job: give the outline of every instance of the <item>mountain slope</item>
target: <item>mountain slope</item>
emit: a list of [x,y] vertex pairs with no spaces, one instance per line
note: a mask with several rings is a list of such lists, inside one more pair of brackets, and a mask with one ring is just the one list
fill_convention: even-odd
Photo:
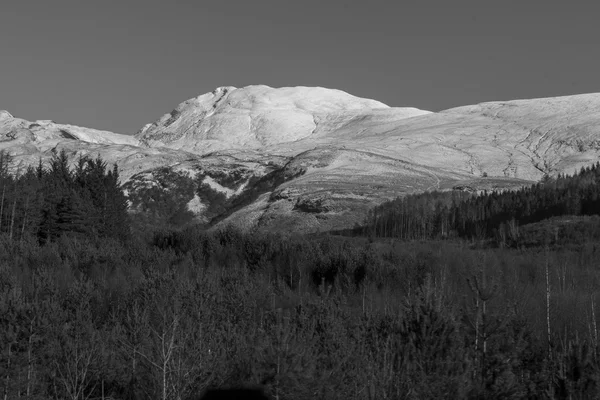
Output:
[[180,104],[170,113],[163,115],[159,120],[147,125],[136,135],[143,144],[153,147],[162,146],[203,154],[211,151],[229,149],[255,149],[282,144],[329,133],[356,117],[367,115],[373,110],[391,110],[395,118],[408,117],[429,112],[411,108],[403,109],[393,109],[378,101],[359,98],[337,90],[301,87],[275,89],[265,86],[249,86],[239,89],[232,87],[221,87],[212,92],[186,101]]
[[48,160],[54,152],[64,150],[71,155],[73,160],[79,156],[86,156],[95,157],[99,155],[106,161],[110,163],[117,163],[122,171],[121,177],[124,181],[137,172],[189,158],[185,153],[167,149],[160,150],[140,147],[138,139],[132,136],[65,124],[60,124],[47,120],[40,120],[32,122],[12,116],[9,112],[0,110],[0,149],[8,152],[13,156],[15,163],[13,167],[17,171],[23,171],[30,165],[37,165],[40,158],[44,161]]
[[134,137],[41,121],[30,123],[0,111],[0,149],[7,149],[23,165],[51,156],[52,149],[64,149],[75,155],[100,155],[108,161],[119,163],[132,211],[164,224],[174,226],[196,222],[220,226],[230,223],[247,228],[305,232],[347,228],[361,221],[369,207],[406,193],[457,188],[472,190],[513,188],[538,180],[546,174],[568,173],[600,159],[600,93],[540,99],[482,103],[434,113],[413,108],[392,108],[374,100],[362,99],[337,90],[301,87],[276,89],[263,86],[250,86],[245,88],[221,87],[210,93],[185,101],[153,123],[147,125]]

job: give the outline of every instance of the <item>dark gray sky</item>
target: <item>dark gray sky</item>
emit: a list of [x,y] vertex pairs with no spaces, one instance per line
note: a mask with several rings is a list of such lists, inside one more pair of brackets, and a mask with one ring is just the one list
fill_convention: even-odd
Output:
[[341,89],[355,95],[380,100],[392,106],[413,106],[433,111],[485,101],[552,96],[600,91],[600,2],[539,0],[503,1],[419,1],[255,0],[121,1],[3,0],[0,9],[0,108],[26,119],[44,119],[131,134],[175,107],[179,102],[225,85],[240,87],[252,84],[265,84],[273,87],[304,85]]

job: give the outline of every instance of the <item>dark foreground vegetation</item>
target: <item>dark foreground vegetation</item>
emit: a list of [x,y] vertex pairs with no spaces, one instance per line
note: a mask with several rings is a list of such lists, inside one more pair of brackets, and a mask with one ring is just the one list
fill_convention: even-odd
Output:
[[[368,237],[313,236],[305,237],[244,234],[230,228],[210,233],[199,229],[127,234],[127,217],[120,219],[119,228],[103,229],[102,202],[86,225],[87,234],[71,229],[82,213],[65,213],[49,235],[32,225],[17,234],[18,222],[8,224],[18,207],[10,195],[16,178],[4,174],[3,185],[7,186],[0,232],[0,395],[7,399],[195,399],[209,388],[246,386],[263,388],[268,395],[276,399],[588,398],[600,397],[600,346],[597,327],[600,243],[575,233],[580,225],[593,230],[599,219],[590,216],[560,217],[518,227],[529,233],[528,246],[508,246],[484,236],[482,241],[459,239],[402,240],[376,237],[367,226]],[[72,196],[92,208],[94,194],[112,187],[106,178],[106,187],[70,183]],[[40,209],[27,208],[28,218],[61,202],[38,202]],[[65,182],[75,182],[76,169],[69,171]],[[545,231],[552,231],[552,244],[545,239]],[[53,174],[50,165],[40,175]]]

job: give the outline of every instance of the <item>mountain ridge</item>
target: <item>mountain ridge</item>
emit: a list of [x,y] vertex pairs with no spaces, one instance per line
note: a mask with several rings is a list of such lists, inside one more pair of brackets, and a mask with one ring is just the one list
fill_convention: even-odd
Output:
[[117,162],[133,214],[153,213],[161,216],[166,224],[204,223],[210,225],[232,223],[248,229],[289,230],[305,232],[346,228],[360,222],[368,209],[381,202],[406,194],[429,190],[485,190],[513,188],[537,181],[544,176],[571,172],[600,159],[600,93],[482,103],[452,108],[435,113],[410,107],[391,107],[375,100],[358,98],[340,90],[304,87],[271,88],[262,84],[240,88],[225,86],[187,100],[131,136],[45,121],[31,122],[14,117],[8,111],[0,111],[0,149],[11,153],[21,168],[52,156],[52,151],[63,150],[76,157],[101,155],[109,163]]
[[[375,100],[358,98],[343,91],[318,87],[286,87],[274,89],[264,85],[254,85],[238,89],[231,86],[218,88],[213,91],[182,102],[173,110],[152,123],[145,125],[136,135],[142,144],[150,147],[163,146],[178,149],[185,148],[199,154],[203,154],[210,151],[237,148],[259,148],[270,145],[276,145],[307,138],[319,131],[329,132],[348,119],[367,113],[372,110],[390,110],[389,106]],[[394,113],[411,116],[429,112],[411,108],[397,108]],[[230,131],[236,131],[235,137],[231,138]]]

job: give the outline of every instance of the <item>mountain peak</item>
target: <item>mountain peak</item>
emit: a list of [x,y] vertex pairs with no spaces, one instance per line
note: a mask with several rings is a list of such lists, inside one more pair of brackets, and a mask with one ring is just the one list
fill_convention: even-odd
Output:
[[211,92],[215,95],[219,95],[220,94],[229,92],[233,90],[236,90],[237,88],[233,86],[221,86],[216,88]]
[[[230,86],[221,86],[210,92],[180,103],[174,110],[142,128],[137,135],[141,142],[150,147],[164,146],[176,149],[183,149],[200,154],[217,150],[237,148],[256,149],[271,145],[293,142],[307,138],[318,133],[322,135],[335,130],[349,120],[376,110],[392,110],[389,106],[379,101],[357,97],[340,90],[305,86],[273,88],[265,85],[252,85],[241,88]],[[406,117],[422,114],[427,112],[414,109],[404,109]]]
[[14,118],[12,114],[5,110],[0,110],[0,120],[6,119],[10,119]]

